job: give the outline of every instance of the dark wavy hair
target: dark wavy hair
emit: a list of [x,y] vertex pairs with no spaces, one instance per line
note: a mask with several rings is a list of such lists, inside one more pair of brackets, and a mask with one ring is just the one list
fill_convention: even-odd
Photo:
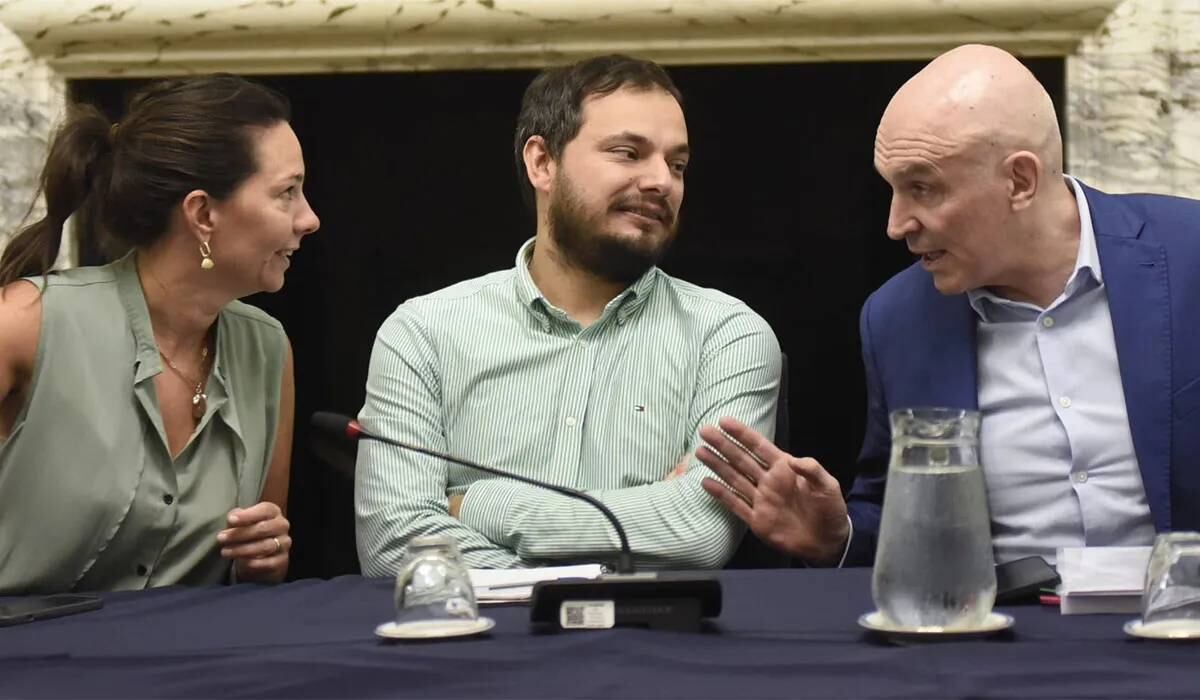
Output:
[[39,193],[45,196],[46,216],[20,230],[7,245],[0,260],[0,287],[22,277],[48,273],[56,259],[66,219],[83,208],[101,236],[127,249],[148,247],[166,233],[172,210],[190,190],[202,189],[218,200],[226,198],[257,169],[252,130],[290,121],[290,104],[284,96],[267,87],[229,74],[158,81],[139,91],[131,101],[125,117],[116,125],[90,104],[69,105],[66,120],[51,139],[48,156],[39,180]]
[[524,92],[514,138],[514,155],[518,182],[527,205],[532,209],[535,205],[534,190],[529,181],[523,158],[524,145],[531,136],[541,136],[551,157],[559,160],[565,146],[581,131],[583,104],[590,97],[607,95],[625,87],[643,90],[660,89],[671,95],[682,107],[683,97],[664,69],[656,63],[618,54],[590,58],[568,66],[542,71]]

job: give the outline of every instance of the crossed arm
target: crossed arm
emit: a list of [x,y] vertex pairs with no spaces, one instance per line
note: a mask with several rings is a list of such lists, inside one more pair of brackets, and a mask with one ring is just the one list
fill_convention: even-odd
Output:
[[[411,536],[436,533],[453,535],[468,566],[508,568],[536,565],[548,561],[587,561],[616,551],[619,541],[604,516],[592,507],[568,497],[502,478],[476,481],[467,489],[455,518],[450,509],[447,465],[436,460],[407,456],[380,444],[362,443],[359,450],[356,486],[359,554],[365,573],[378,576],[393,573]],[[741,535],[741,525],[703,492],[702,479],[712,474],[697,460],[680,476],[643,485],[588,492],[609,507],[625,527],[639,566],[662,568],[717,568],[733,554]],[[736,415],[766,434],[773,434],[780,367],[779,347],[769,327],[755,316],[719,327],[704,347],[688,420],[691,450],[700,444],[698,428],[722,415]],[[401,322],[401,333],[379,334],[372,357],[366,404],[361,417],[367,428],[398,440],[445,449],[435,349],[417,321],[411,318]],[[672,465],[663,464],[664,476]]]

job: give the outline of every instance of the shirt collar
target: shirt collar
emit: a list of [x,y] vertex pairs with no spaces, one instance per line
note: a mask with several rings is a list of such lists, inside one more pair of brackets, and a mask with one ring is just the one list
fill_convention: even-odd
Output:
[[1103,278],[1092,218],[1090,214],[1090,207],[1080,183],[1073,177],[1065,176],[1073,188],[1081,225],[1080,244],[1075,271],[1072,276],[1072,281],[1084,271],[1089,272],[1097,282],[1103,283]]
[[136,267],[136,253],[131,251],[113,264],[117,285],[119,299],[126,313],[135,345],[135,361],[134,384],[139,383],[160,373],[163,369],[157,345],[154,337],[148,310]]
[[[155,339],[147,305],[137,269],[136,252],[132,251],[112,264],[116,280],[118,297],[125,311],[132,334],[135,347],[134,370],[134,394],[159,432],[163,449],[169,451],[165,430],[151,384],[145,383],[164,371],[164,365]],[[235,435],[234,446],[240,476],[241,465],[245,450],[240,424],[234,401],[230,400],[231,390],[224,362],[223,342],[228,338],[226,315],[223,311],[218,317],[213,365],[205,389],[208,398],[206,412],[197,426],[196,433],[200,433],[214,416],[219,416]]]
[[[120,301],[126,313],[135,344],[134,381],[136,385],[161,373],[165,368],[155,339],[147,305],[137,269],[136,252],[131,251],[113,264]],[[209,398],[210,413],[219,413],[240,437],[240,429],[232,401],[227,400],[230,394],[229,378],[225,364],[226,352],[222,351],[222,341],[228,336],[224,312],[218,315],[213,364],[206,387]]]
[[[1076,179],[1068,175],[1063,177],[1072,188],[1080,222],[1080,231],[1078,251],[1073,271],[1067,282],[1061,295],[1051,306],[1055,306],[1090,287],[1089,282],[1094,282],[1096,287],[1103,283],[1103,278],[1090,209],[1082,187]],[[993,305],[1038,310],[1034,305],[1006,299],[995,294],[984,288],[969,290],[967,293],[970,305],[983,322],[990,321],[989,310]]]
[[[533,252],[536,239],[532,237],[522,245],[517,254],[515,262],[515,281],[518,300],[537,318],[544,330],[548,330],[551,318],[573,323],[568,314],[545,299],[529,272],[529,265]],[[615,314],[618,324],[624,324],[633,313],[642,306],[655,287],[658,277],[658,268],[652,266],[641,277],[606,304],[605,309],[597,323],[601,323]]]

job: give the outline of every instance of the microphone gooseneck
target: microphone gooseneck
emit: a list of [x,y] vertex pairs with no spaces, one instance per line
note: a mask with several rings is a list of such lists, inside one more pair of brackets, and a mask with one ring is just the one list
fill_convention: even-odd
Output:
[[517,481],[559,493],[588,503],[600,511],[611,524],[619,539],[620,547],[616,569],[617,574],[631,574],[635,572],[631,551],[626,534],[615,515],[606,505],[594,497],[582,491],[537,480],[486,466],[432,449],[406,443],[374,434],[368,431],[357,421],[343,415],[327,412],[313,413],[311,424],[322,431],[350,440],[373,440],[406,450],[441,459],[487,473]]

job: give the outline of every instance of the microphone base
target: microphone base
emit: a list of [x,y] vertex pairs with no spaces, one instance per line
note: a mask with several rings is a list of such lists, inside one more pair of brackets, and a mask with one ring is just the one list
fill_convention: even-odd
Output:
[[594,579],[571,579],[538,582],[532,590],[530,620],[534,626],[553,629],[602,629],[617,626],[647,627],[651,629],[690,632],[700,632],[704,619],[718,617],[722,607],[722,588],[718,577],[708,574],[662,572],[652,573],[607,575]]

